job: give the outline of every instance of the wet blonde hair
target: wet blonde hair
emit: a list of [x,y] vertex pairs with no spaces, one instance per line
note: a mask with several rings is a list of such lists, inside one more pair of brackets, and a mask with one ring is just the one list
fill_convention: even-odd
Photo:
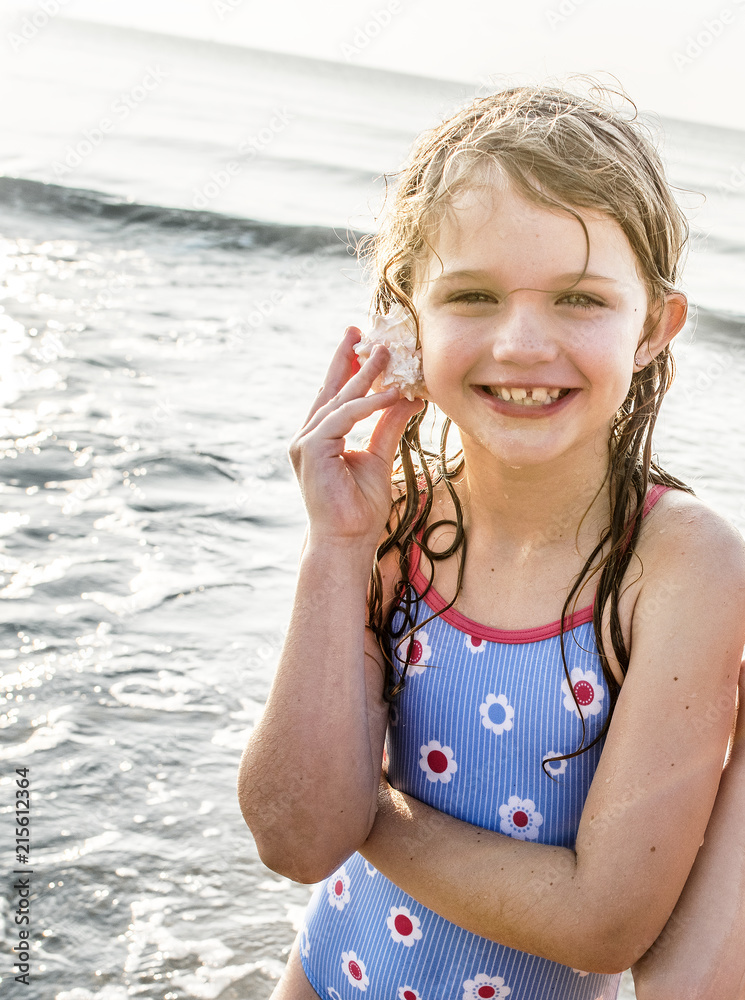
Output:
[[681,255],[688,236],[688,225],[666,181],[663,165],[632,103],[633,114],[623,115],[613,107],[614,92],[597,87],[598,95],[605,95],[605,101],[572,95],[558,88],[523,87],[506,90],[473,102],[440,125],[421,134],[401,171],[396,193],[370,249],[376,273],[374,311],[386,313],[397,301],[415,314],[411,300],[417,268],[433,254],[432,241],[446,209],[457,191],[481,182],[490,169],[497,168],[524,197],[545,207],[562,210],[575,217],[588,235],[577,209],[588,209],[608,215],[619,224],[634,251],[652,305],[659,305],[667,292],[676,289]]
[[[372,311],[385,314],[398,304],[408,311],[419,329],[413,298],[417,275],[433,255],[438,228],[458,191],[488,182],[495,170],[526,198],[542,206],[571,214],[583,228],[589,257],[589,235],[580,210],[603,213],[617,222],[633,249],[648,295],[650,332],[659,317],[667,294],[675,289],[689,228],[665,177],[663,165],[630,99],[595,84],[587,96],[578,96],[557,87],[513,87],[477,100],[419,137],[400,173],[397,189],[378,232],[362,252],[376,274]],[[617,614],[620,588],[638,537],[645,495],[651,482],[691,490],[658,466],[651,454],[651,438],[660,405],[675,373],[668,347],[632,377],[628,395],[615,417],[608,444],[609,524],[568,594],[562,613],[561,649],[566,677],[572,691],[564,648],[564,621],[588,576],[599,574],[593,620],[598,651],[610,693],[610,712],[599,736],[584,748],[582,744],[570,757],[589,748],[606,733],[620,687],[611,671],[602,636],[603,613],[608,606],[612,648],[624,674],[630,661]],[[404,685],[419,598],[409,580],[409,556],[416,533],[424,529],[432,507],[434,484],[439,481],[446,485],[455,507],[455,539],[446,550],[432,551],[427,543],[435,524],[425,529],[419,543],[432,564],[459,552],[459,573],[454,604],[461,586],[467,544],[460,501],[451,482],[462,470],[462,455],[447,458],[447,419],[438,454],[425,450],[418,434],[427,407],[411,419],[400,442],[395,480],[400,490],[388,523],[388,535],[377,551],[369,593],[369,622],[382,647],[387,663],[386,694],[392,700]],[[401,583],[394,607],[384,609],[379,560],[392,549],[398,550]],[[403,611],[403,627],[393,630],[395,610]],[[619,97],[627,102],[624,114],[613,105]]]

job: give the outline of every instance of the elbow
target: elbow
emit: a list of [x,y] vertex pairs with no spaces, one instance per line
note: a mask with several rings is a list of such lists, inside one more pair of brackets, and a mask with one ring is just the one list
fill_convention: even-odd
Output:
[[287,817],[279,817],[272,809],[264,807],[244,786],[239,785],[238,798],[242,816],[251,833],[260,859],[264,866],[282,876],[303,884],[312,884],[325,878],[328,873],[324,872],[320,860],[310,849],[309,841],[296,834]]
[[260,860],[265,867],[282,876],[303,884],[314,884],[325,879],[335,868],[330,859],[308,836],[304,838],[286,827],[274,828],[266,822],[266,816],[257,816],[241,802],[241,807],[245,821],[252,835]]
[[297,883],[311,885],[324,881],[344,863],[353,851],[341,848],[331,851],[326,843],[308,838],[302,841],[298,838],[258,835],[254,834],[254,839],[261,862],[272,871]]
[[337,866],[330,867],[324,860],[305,851],[297,851],[290,845],[278,843],[272,840],[260,840],[254,836],[258,854],[264,866],[278,874],[295,882],[310,885],[321,882],[331,874]]
[[273,807],[250,793],[246,785],[239,784],[238,797],[242,815],[252,835],[261,862],[269,869],[282,876],[303,884],[314,884],[324,880],[338,868],[367,837],[353,843],[340,836],[338,829],[325,829],[300,809],[286,810]]

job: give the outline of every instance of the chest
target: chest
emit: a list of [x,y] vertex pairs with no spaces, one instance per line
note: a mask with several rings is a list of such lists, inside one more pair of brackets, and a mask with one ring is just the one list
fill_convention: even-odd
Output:
[[[584,568],[584,560],[566,553],[547,554],[542,557],[517,561],[508,567],[500,564],[498,558],[484,547],[470,543],[465,567],[460,580],[457,558],[430,560],[424,552],[419,555],[416,578],[419,589],[423,591],[428,582],[443,606],[454,600],[453,608],[470,623],[479,623],[496,631],[507,630],[530,632],[539,624],[558,623],[563,611],[567,617],[572,613],[591,617],[598,576],[587,572],[564,612],[566,598]],[[620,589],[618,608],[619,620],[626,647],[630,648],[631,627],[635,603],[640,590],[641,576],[638,559],[633,558]],[[603,614],[603,641],[611,672],[620,685],[625,676],[614,653],[610,627],[610,607],[608,603]]]
[[416,619],[423,624],[411,641],[405,687],[392,707],[388,736],[389,777],[394,786],[457,818],[516,837],[567,846],[573,843],[583,806],[602,750],[602,740],[578,757],[559,759],[591,743],[599,735],[607,715],[609,695],[596,652],[591,624],[581,624],[565,635],[565,653],[570,680],[564,671],[559,635],[543,636],[539,630],[504,631],[480,627],[467,632],[452,611],[426,622],[433,610],[422,601]]

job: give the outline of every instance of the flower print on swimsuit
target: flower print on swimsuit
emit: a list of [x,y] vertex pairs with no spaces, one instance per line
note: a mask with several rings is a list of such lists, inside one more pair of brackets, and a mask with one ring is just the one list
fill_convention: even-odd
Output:
[[397,996],[397,1000],[425,1000],[418,991],[409,985],[404,986],[399,988]]
[[386,921],[392,940],[407,947],[412,947],[416,941],[421,940],[423,936],[419,918],[406,907],[392,907]]
[[542,758],[542,762],[551,777],[556,777],[562,775],[566,770],[569,762],[566,758],[558,760],[556,758],[561,756],[560,752],[552,750]]
[[537,809],[534,801],[530,799],[522,799],[518,796],[510,796],[507,803],[499,806],[500,826],[500,832],[519,840],[534,840],[538,838],[539,828],[543,822],[543,816]]
[[505,984],[505,980],[500,976],[490,977],[483,973],[479,973],[471,980],[466,980],[463,984],[462,1000],[504,1000],[511,992],[511,988]]
[[[584,671],[580,668],[574,668],[570,674],[571,682],[576,700],[580,707],[582,716],[586,718],[600,713],[603,707],[604,691],[594,671]],[[563,701],[564,709],[574,713],[579,719],[580,713],[570,691],[568,682],[564,679],[561,685],[561,691],[564,697]]]
[[307,924],[303,924],[300,934],[299,941],[300,954],[307,959],[310,954],[310,942]]
[[[424,673],[432,658],[432,650],[427,632],[419,629],[408,641],[408,654],[409,664],[407,670],[407,676],[416,676]],[[397,650],[396,656],[403,667],[405,660]]]
[[370,981],[366,971],[366,966],[362,959],[358,957],[355,951],[343,952],[341,958],[342,970],[351,985],[362,992],[366,991]]
[[327,884],[328,901],[331,906],[341,911],[349,903],[351,898],[350,891],[350,879],[344,867],[341,867],[328,879]]
[[485,648],[485,642],[483,639],[467,634],[464,638],[465,644],[466,646],[472,654],[480,654],[484,652]]
[[450,783],[452,776],[456,773],[458,768],[452,748],[442,745],[436,740],[431,740],[429,743],[421,746],[419,766],[426,775],[428,781],[435,782]]
[[479,709],[482,725],[498,736],[513,729],[514,708],[509,703],[507,697],[503,694],[496,695],[489,693]]

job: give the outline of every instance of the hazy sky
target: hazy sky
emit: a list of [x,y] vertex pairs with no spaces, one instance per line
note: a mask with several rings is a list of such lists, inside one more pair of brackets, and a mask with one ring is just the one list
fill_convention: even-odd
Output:
[[78,17],[209,39],[468,81],[494,77],[520,81],[577,72],[615,74],[643,110],[745,129],[745,0],[568,0],[526,0],[508,5],[494,0],[328,0],[319,4],[298,0],[281,0],[271,5],[261,0],[4,0],[4,33],[27,14],[59,4],[63,16]]

